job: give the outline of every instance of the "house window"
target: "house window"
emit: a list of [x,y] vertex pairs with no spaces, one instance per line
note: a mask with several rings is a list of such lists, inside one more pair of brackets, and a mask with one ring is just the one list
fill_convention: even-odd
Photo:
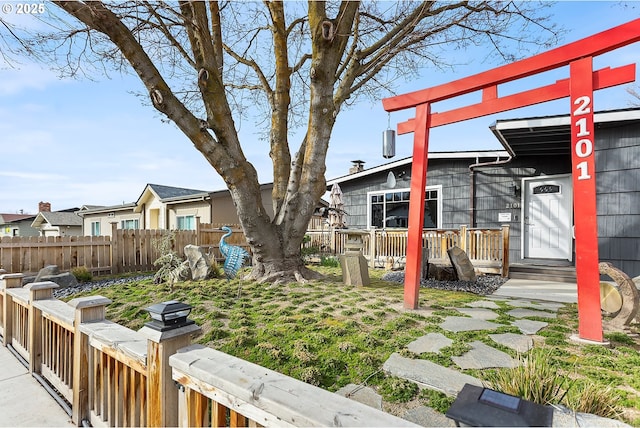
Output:
[[139,220],[137,219],[131,219],[127,220],[121,220],[121,229],[139,229]]
[[101,234],[100,226],[100,222],[98,221],[96,221],[91,223],[91,235],[94,236],[100,236]]
[[189,216],[178,216],[177,219],[177,229],[180,230],[196,230],[195,218],[194,214]]
[[[369,227],[384,228],[408,228],[408,221],[410,189],[399,189],[391,191],[370,192],[368,201],[369,219]],[[441,186],[435,187],[428,187],[425,192],[424,221],[424,228],[436,228],[440,227],[440,221],[439,214],[441,202],[440,198],[441,190]]]

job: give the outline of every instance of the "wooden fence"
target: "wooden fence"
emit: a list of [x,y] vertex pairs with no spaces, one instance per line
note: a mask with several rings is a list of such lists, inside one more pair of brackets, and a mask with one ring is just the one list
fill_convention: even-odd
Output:
[[162,332],[146,326],[136,332],[105,319],[105,308],[111,301],[100,296],[78,298],[66,303],[53,298],[52,290],[58,286],[51,282],[32,283],[22,287],[22,274],[0,274],[0,330],[3,346],[13,348],[36,378],[54,387],[68,403],[67,410],[76,426],[84,426],[88,422],[93,426],[179,426],[183,427],[224,426],[417,426],[365,405],[218,351],[190,344],[190,337],[201,329],[194,324],[181,326]]
[[[126,272],[146,272],[155,270],[153,263],[161,255],[155,243],[169,232],[161,230],[127,229],[119,229],[113,223],[112,236],[16,237],[0,237],[0,267],[9,272],[21,272],[27,274],[36,274],[43,266],[56,265],[64,272],[77,267],[87,267],[93,274],[116,274]],[[219,230],[220,225],[203,224],[198,221],[196,231],[173,231],[174,237],[172,249],[182,255],[184,247],[189,244],[205,246],[218,260],[222,258],[218,248],[220,239],[225,232]],[[232,225],[233,234],[226,242],[248,248],[241,228],[237,225]]]
[[[456,245],[466,252],[477,271],[488,273],[498,273],[507,278],[509,266],[509,225],[496,229],[485,229],[469,228],[463,225],[458,229],[424,229],[422,235],[423,245],[430,263],[449,264],[447,250]],[[369,262],[370,267],[382,267],[390,263],[395,266],[403,266],[406,258],[407,238],[407,229],[370,229],[363,237],[363,254]],[[334,230],[324,230],[308,231],[307,235],[311,238],[304,246],[318,248],[320,253],[343,254],[349,230],[336,229]]]

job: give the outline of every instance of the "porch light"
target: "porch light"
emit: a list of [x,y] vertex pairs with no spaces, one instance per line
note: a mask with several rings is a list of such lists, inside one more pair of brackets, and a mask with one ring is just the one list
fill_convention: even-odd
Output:
[[144,309],[150,314],[152,320],[144,325],[154,330],[162,332],[190,325],[195,323],[194,321],[187,318],[193,308],[189,305],[175,300],[171,300],[153,305]]

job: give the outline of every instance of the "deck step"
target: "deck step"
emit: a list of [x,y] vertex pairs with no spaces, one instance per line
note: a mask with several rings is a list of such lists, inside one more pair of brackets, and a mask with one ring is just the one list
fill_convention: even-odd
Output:
[[550,266],[538,265],[516,264],[511,264],[509,270],[509,277],[515,279],[523,279],[549,281],[572,283],[576,283],[576,272],[574,266]]

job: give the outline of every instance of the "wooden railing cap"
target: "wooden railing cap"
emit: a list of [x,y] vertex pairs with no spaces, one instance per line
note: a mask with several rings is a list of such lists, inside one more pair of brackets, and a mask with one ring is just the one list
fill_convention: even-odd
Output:
[[24,274],[20,273],[8,273],[4,274],[1,274],[0,276],[0,280],[11,279],[19,278],[23,278],[24,276]]
[[91,307],[106,306],[112,303],[111,299],[101,296],[88,296],[82,297],[75,298],[69,301],[68,304],[76,309],[90,308]]
[[33,282],[28,284],[24,286],[24,288],[30,291],[35,291],[39,290],[52,289],[59,288],[59,285],[51,281],[44,281],[40,282]]
[[146,326],[144,326],[137,332],[149,340],[153,342],[159,343],[173,338],[178,337],[189,334],[189,335],[201,332],[201,327],[195,324],[191,324],[186,326],[162,332],[153,329]]

